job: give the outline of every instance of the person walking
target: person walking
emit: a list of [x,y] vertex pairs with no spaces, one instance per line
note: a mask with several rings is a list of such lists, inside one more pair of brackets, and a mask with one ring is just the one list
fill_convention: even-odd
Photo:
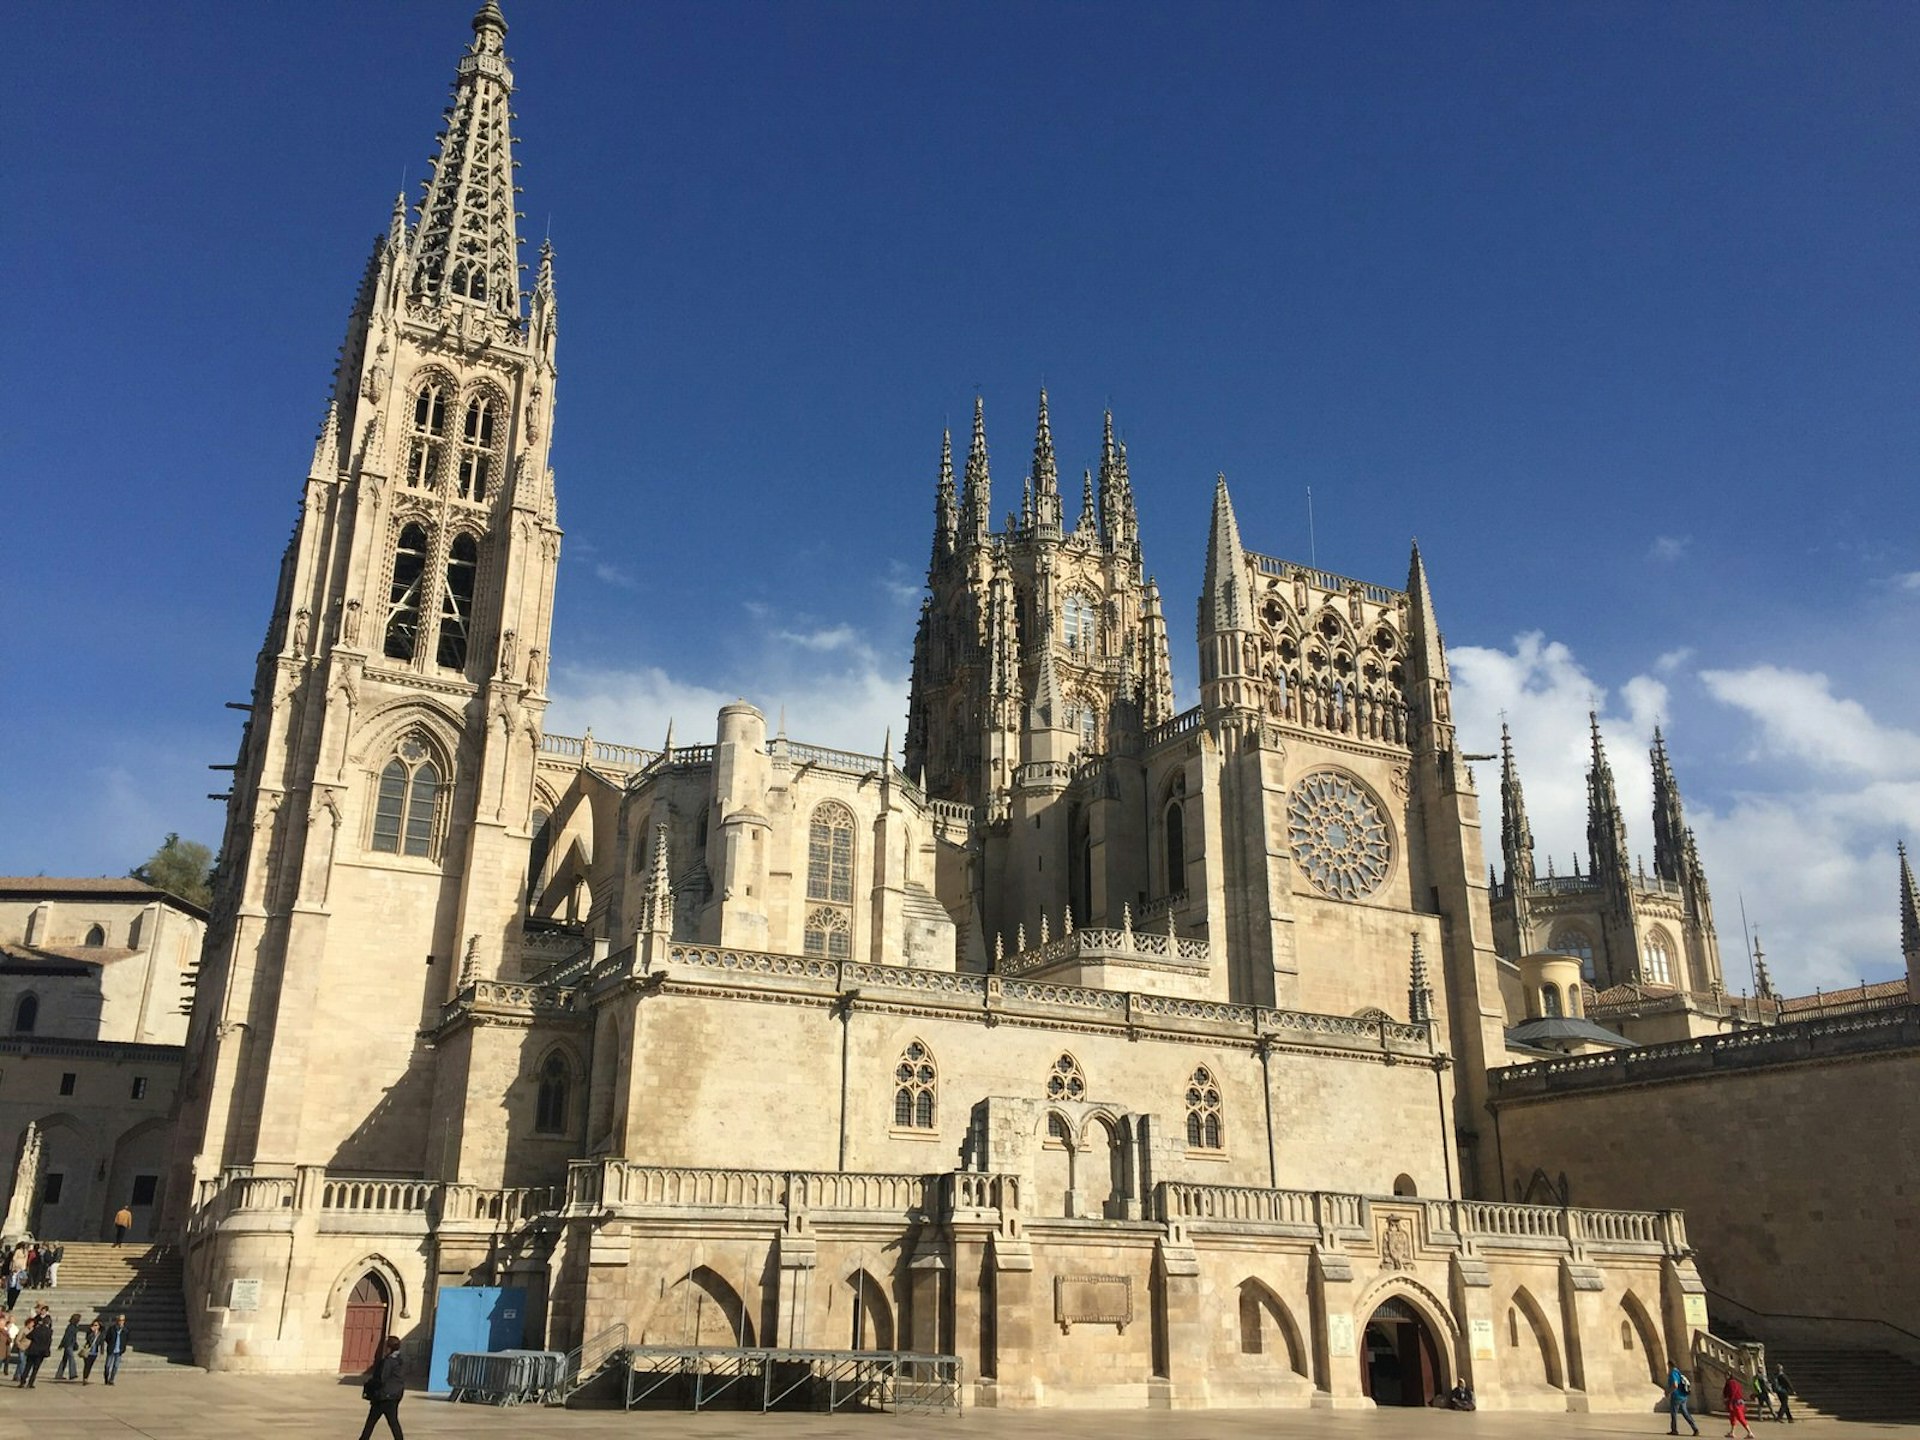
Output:
[[1768,1418],[1778,1420],[1772,1404],[1769,1386],[1763,1362],[1757,1365],[1751,1383],[1752,1397],[1760,1412]]
[[1729,1373],[1723,1387],[1723,1401],[1728,1418],[1729,1429],[1726,1433],[1727,1437],[1735,1436],[1735,1426],[1743,1431],[1747,1440],[1753,1440],[1753,1433],[1747,1418],[1745,1390],[1737,1374]]
[[129,1345],[129,1334],[126,1315],[122,1313],[116,1315],[104,1331],[102,1337],[102,1346],[104,1353],[104,1383],[110,1386],[115,1383],[123,1357]]
[[88,1326],[82,1340],[82,1384],[89,1384],[92,1371],[104,1348],[102,1321],[96,1317]]
[[26,1361],[22,1374],[16,1382],[17,1387],[33,1388],[37,1387],[37,1376],[43,1363],[53,1346],[53,1322],[50,1314],[37,1314],[29,1325],[26,1352]]
[[47,1253],[47,1283],[50,1288],[58,1288],[58,1272],[60,1263],[64,1253],[64,1245],[57,1243],[50,1247]]
[[1676,1436],[1679,1432],[1677,1427],[1680,1419],[1685,1419],[1693,1435],[1697,1436],[1700,1432],[1689,1410],[1690,1384],[1686,1376],[1677,1365],[1673,1365],[1666,1380],[1669,1402],[1669,1433]]
[[1772,1390],[1777,1402],[1778,1418],[1788,1423],[1793,1423],[1795,1419],[1791,1409],[1790,1397],[1795,1393],[1782,1363],[1777,1362],[1772,1377]]
[[376,1421],[384,1415],[393,1440],[404,1440],[398,1409],[405,1392],[404,1362],[400,1354],[402,1343],[398,1336],[388,1335],[382,1353],[369,1372],[362,1391],[369,1404],[369,1413],[358,1440],[370,1440]]
[[115,1213],[113,1221],[115,1230],[113,1245],[117,1247],[121,1246],[134,1221],[130,1206],[124,1205]]
[[67,1323],[60,1342],[61,1360],[56,1372],[56,1380],[76,1380],[80,1378],[78,1357],[83,1331],[80,1312],[74,1312]]

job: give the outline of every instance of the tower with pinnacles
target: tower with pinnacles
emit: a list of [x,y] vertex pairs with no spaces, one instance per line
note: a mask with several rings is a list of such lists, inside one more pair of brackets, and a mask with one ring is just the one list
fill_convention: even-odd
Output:
[[[1519,1040],[1527,956],[1589,972],[1568,1007],[1664,976],[1692,1017],[1722,992],[1706,879],[1659,739],[1653,874],[1633,867],[1596,727],[1588,876],[1540,877],[1510,744],[1502,758],[1502,876],[1492,874],[1426,560],[1415,546],[1403,586],[1352,578],[1247,548],[1224,476],[1194,492],[1208,538],[1195,633],[1199,703],[1176,711],[1172,645],[1111,413],[1069,527],[1045,392],[1018,506],[995,525],[984,398],[977,398],[961,474],[943,436],[903,750],[822,746],[738,700],[703,734],[640,745],[545,728],[560,533],[549,453],[557,373],[553,254],[521,289],[505,19],[491,0],[475,16],[420,205],[397,205],[361,280],[259,658],[190,1032],[167,1214],[184,1258],[196,1353],[211,1368],[355,1370],[389,1332],[421,1366],[468,1286],[513,1291],[526,1345],[631,1367],[880,1365],[957,1404],[1418,1404],[1461,1381],[1488,1407],[1644,1409],[1668,1363],[1703,1343],[1699,1271],[1679,1212],[1515,1204],[1488,1100],[1501,1067],[1555,1053]],[[1914,881],[1902,862],[1909,967],[1920,962]]]

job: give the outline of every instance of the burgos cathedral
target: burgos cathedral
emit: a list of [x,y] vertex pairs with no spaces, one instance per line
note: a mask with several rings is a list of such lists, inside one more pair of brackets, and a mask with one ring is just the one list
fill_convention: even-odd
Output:
[[1705,1300],[1680,1213],[1522,1204],[1488,1118],[1489,1075],[1510,1063],[1626,1041],[1586,1012],[1617,985],[1663,972],[1675,1001],[1655,1020],[1683,1036],[1722,996],[1710,903],[1663,748],[1657,874],[1633,873],[1596,733],[1591,874],[1537,878],[1511,752],[1504,838],[1491,836],[1451,719],[1449,671],[1423,556],[1389,581],[1351,579],[1248,549],[1224,479],[1215,488],[1196,631],[1200,705],[1175,713],[1168,611],[1147,571],[1127,455],[1108,422],[1097,473],[1062,480],[1043,394],[1016,510],[996,529],[984,411],[932,471],[931,556],[900,751],[868,756],[804,743],[743,702],[720,710],[713,732],[651,750],[546,732],[563,481],[548,466],[558,375],[556,260],[547,248],[521,290],[505,19],[491,0],[474,16],[434,168],[417,213],[397,205],[367,262],[260,653],[188,1045],[173,1195],[197,1355],[216,1369],[351,1369],[388,1332],[424,1367],[445,1287],[523,1286],[526,1343],[933,1352],[957,1357],[968,1405],[1414,1405],[1463,1380],[1487,1408],[1652,1408],[1668,1363],[1706,1330]]

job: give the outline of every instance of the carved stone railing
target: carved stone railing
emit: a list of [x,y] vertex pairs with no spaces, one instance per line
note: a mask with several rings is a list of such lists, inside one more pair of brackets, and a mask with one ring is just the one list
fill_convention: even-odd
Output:
[[636,770],[644,768],[659,758],[659,752],[640,747],[617,744],[596,739],[589,731],[585,736],[577,737],[547,733],[540,735],[540,755],[576,760],[585,765],[599,765],[620,770]]
[[404,1180],[329,1178],[321,1184],[321,1211],[367,1213],[426,1213],[439,1187],[429,1182]]
[[927,802],[927,808],[930,814],[944,821],[956,824],[971,825],[976,817],[976,808],[970,804],[939,799],[933,799]]
[[1676,1080],[1724,1072],[1822,1060],[1886,1050],[1920,1048],[1920,1008],[1910,1004],[1894,1009],[1748,1029],[1694,1039],[1514,1066],[1490,1072],[1492,1103],[1504,1103],[1529,1097],[1634,1084]]
[[1159,1217],[1165,1222],[1214,1221],[1230,1223],[1252,1222],[1266,1225],[1299,1226],[1318,1231],[1319,1220],[1315,1192],[1163,1182],[1156,1188],[1156,1206]]
[[1755,1373],[1765,1365],[1765,1349],[1762,1343],[1755,1341],[1734,1342],[1697,1328],[1693,1333],[1690,1353],[1697,1408],[1703,1411],[1721,1411],[1720,1395],[1729,1376],[1739,1377],[1744,1387],[1750,1387]]
[[956,1171],[942,1177],[943,1198],[942,1211],[949,1218],[957,1212],[985,1212],[1018,1213],[1020,1209],[1020,1178],[1017,1174]]
[[775,738],[767,744],[769,754],[778,755],[783,750],[788,760],[795,766],[806,765],[859,775],[879,772],[888,767],[888,761],[877,755],[870,755]]
[[557,1208],[565,1192],[553,1187],[522,1187],[498,1189],[461,1184],[448,1184],[442,1187],[440,1217],[442,1222],[483,1222],[507,1229],[514,1229]]
[[605,1209],[636,1211],[708,1211],[757,1212],[770,1219],[820,1212],[906,1216],[931,1209],[932,1178],[922,1174],[874,1172],[821,1172],[648,1166],[617,1159],[572,1162],[566,1196],[569,1210],[576,1214]]
[[1077,962],[1147,959],[1204,971],[1210,965],[1211,954],[1208,942],[1123,927],[1119,928],[1093,927],[1075,931],[1003,958],[998,969],[1002,975],[1015,976],[1061,964]]
[[1302,578],[1309,586],[1322,591],[1341,595],[1356,590],[1367,600],[1390,607],[1405,599],[1405,592],[1264,555],[1247,552],[1261,573],[1283,579]]
[[1196,706],[1150,728],[1145,735],[1145,747],[1151,749],[1180,736],[1200,729],[1204,721],[1204,708]]
[[242,1176],[229,1180],[226,1204],[227,1211],[276,1211],[294,1206],[296,1195],[296,1178],[291,1176],[275,1177]]

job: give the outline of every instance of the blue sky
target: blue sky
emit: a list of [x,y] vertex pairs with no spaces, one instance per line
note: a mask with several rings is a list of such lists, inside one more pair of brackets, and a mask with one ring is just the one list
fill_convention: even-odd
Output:
[[[669,713],[692,738],[735,693],[787,711],[795,735],[871,750],[900,718],[941,426],[985,393],[999,508],[1016,502],[1043,380],[1064,470],[1092,460],[1106,403],[1129,444],[1148,561],[1166,592],[1182,697],[1194,684],[1192,621],[1213,474],[1226,472],[1250,546],[1307,559],[1307,487],[1321,566],[1398,585],[1413,535],[1428,556],[1470,746],[1495,749],[1500,710],[1512,719],[1540,846],[1564,869],[1584,841],[1580,805],[1588,703],[1600,708],[1637,848],[1651,851],[1644,745],[1663,719],[1714,886],[1729,977],[1742,986],[1741,896],[1783,982],[1833,987],[1898,967],[1893,840],[1920,832],[1915,455],[1920,452],[1919,11],[1910,5],[703,5],[509,5],[527,241],[553,236],[562,316],[554,460],[566,538],[556,623],[553,728],[656,744]],[[168,829],[216,843],[221,789],[251,668],[360,266],[398,188],[421,181],[471,7],[462,4],[136,7],[79,2],[14,10],[7,241],[19,261],[0,448],[7,489],[0,871],[105,874],[138,862]]]

